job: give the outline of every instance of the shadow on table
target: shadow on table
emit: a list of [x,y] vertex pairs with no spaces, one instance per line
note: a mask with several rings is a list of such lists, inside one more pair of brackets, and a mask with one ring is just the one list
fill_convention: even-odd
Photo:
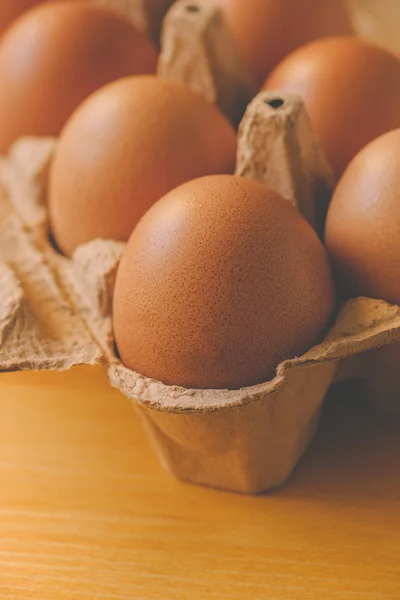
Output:
[[319,430],[315,440],[291,478],[276,494],[284,496],[312,495],[350,496],[354,499],[361,497],[365,499],[400,499],[400,418],[380,413],[369,404],[365,399],[361,382],[353,381],[340,384],[334,387],[327,398]]

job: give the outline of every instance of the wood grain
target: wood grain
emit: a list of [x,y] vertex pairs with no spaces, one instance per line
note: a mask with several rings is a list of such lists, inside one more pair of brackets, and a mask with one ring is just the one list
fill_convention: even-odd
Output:
[[356,389],[341,388],[327,407],[319,436],[287,485],[272,495],[246,497],[178,483],[161,469],[129,402],[117,392],[109,390],[100,368],[85,367],[61,374],[0,374],[0,600],[243,600],[399,600],[400,594],[400,421],[376,414],[357,398]]
[[[357,396],[357,390],[341,388],[327,408],[318,437],[288,484],[271,496],[245,497],[181,484],[162,471],[129,402],[118,393],[109,390],[101,369],[77,368],[66,374],[0,374],[0,600],[330,600],[400,600],[400,421],[373,413]],[[399,6],[392,0],[347,0],[361,11],[360,30],[391,47],[398,48]]]

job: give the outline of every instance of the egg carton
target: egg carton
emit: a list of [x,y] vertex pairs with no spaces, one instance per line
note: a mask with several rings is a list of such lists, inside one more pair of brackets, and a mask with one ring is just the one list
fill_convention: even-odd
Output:
[[[381,408],[400,412],[400,379],[397,374],[400,334],[400,307],[367,298],[353,299],[341,306],[335,322],[323,341],[302,355],[279,364],[274,379],[261,384],[237,390],[197,390],[165,385],[129,370],[120,361],[115,349],[112,326],[112,297],[117,269],[125,245],[119,242],[95,240],[78,248],[71,259],[61,256],[51,244],[46,201],[48,172],[58,140],[50,138],[27,138],[16,141],[7,156],[0,158],[0,371],[31,370],[65,370],[77,365],[103,364],[112,385],[133,401],[165,467],[180,480],[243,493],[258,493],[280,485],[290,474],[315,434],[324,397],[334,381],[357,377],[367,381],[370,396]],[[294,204],[320,233],[333,182],[301,99],[294,96],[262,92],[251,102],[241,123],[238,135],[237,174],[262,181]],[[198,13],[186,10],[187,2],[178,2],[172,7],[174,19],[186,19],[184,27],[175,28],[172,44],[181,43],[189,28],[203,62],[190,53],[179,58],[181,67],[175,70],[174,53],[160,62],[180,79],[193,81],[205,95],[214,87],[214,103],[225,96],[220,91],[230,89],[240,97],[243,79],[219,77],[216,65],[227,64],[214,52],[223,25],[219,12],[210,3]]]
[[93,2],[117,9],[126,15],[137,27],[146,32],[161,49],[157,74],[172,81],[182,82],[204,95],[210,102],[216,104],[233,122],[238,123],[242,115],[242,107],[247,104],[254,92],[251,81],[237,50],[234,40],[225,24],[220,10],[215,0],[92,0]]

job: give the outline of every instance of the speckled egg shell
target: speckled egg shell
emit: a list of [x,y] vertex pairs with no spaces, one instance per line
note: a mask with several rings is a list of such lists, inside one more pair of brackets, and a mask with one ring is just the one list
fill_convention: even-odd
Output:
[[162,199],[145,215],[130,238],[118,272],[114,301],[114,327],[118,350],[126,366],[148,377],[189,388],[238,388],[266,381],[281,360],[293,357],[314,344],[324,330],[334,307],[334,294],[331,273],[325,251],[316,234],[301,215],[290,204],[261,184],[247,179],[227,175],[201,178],[187,183],[172,191]]

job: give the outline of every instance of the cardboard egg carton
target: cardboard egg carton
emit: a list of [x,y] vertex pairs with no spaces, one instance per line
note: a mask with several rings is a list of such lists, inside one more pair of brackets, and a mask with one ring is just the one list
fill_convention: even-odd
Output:
[[[339,308],[335,322],[323,341],[306,352],[279,365],[272,381],[239,390],[191,390],[176,386],[168,386],[129,370],[121,363],[116,353],[112,328],[112,298],[116,272],[125,245],[116,241],[95,240],[77,249],[71,260],[57,253],[50,240],[46,201],[48,172],[58,140],[45,138],[26,138],[16,142],[7,156],[0,159],[0,371],[68,369],[76,365],[101,363],[107,371],[110,383],[133,401],[165,467],[181,480],[244,493],[258,493],[277,486],[288,477],[314,436],[324,397],[334,381],[358,376],[368,381],[368,389],[375,402],[385,409],[400,411],[400,379],[397,373],[397,355],[400,349],[400,307],[367,298],[351,300]],[[294,204],[320,233],[333,182],[301,99],[263,91],[251,102],[241,123],[238,135],[237,174],[262,181]],[[236,89],[229,77],[218,78],[218,70],[213,71],[210,49],[218,45],[219,36],[212,35],[223,27],[220,15],[211,2],[199,13],[187,12],[183,1],[173,6],[180,19],[188,15],[187,27],[191,27],[201,56],[208,57],[211,66],[204,88],[207,97],[210,81],[217,91],[213,99],[216,103],[227,83],[240,94],[242,81],[239,77]],[[195,72],[206,73],[205,62],[196,62],[189,52],[184,62],[191,82]],[[180,39],[179,27],[174,39]],[[193,23],[193,14],[200,22]]]
[[209,102],[216,104],[237,125],[242,115],[242,108],[250,100],[253,93],[248,75],[237,50],[232,36],[225,23],[220,10],[214,0],[91,0],[94,2],[117,9],[124,14],[140,29],[146,32],[161,49],[158,67],[158,75],[173,81],[182,82],[204,95]]

